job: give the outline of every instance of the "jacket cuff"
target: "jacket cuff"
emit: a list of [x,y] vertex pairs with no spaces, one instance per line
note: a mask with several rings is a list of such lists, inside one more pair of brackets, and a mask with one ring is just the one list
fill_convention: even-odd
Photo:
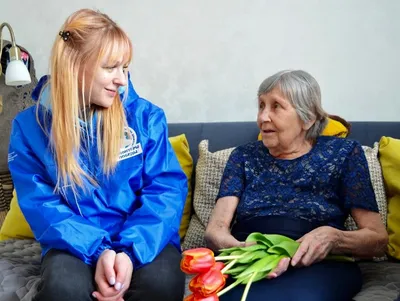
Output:
[[106,249],[111,249],[111,246],[109,244],[105,244],[103,243],[96,251],[92,256],[92,265],[94,266],[96,265],[99,258],[103,251],[108,250]]

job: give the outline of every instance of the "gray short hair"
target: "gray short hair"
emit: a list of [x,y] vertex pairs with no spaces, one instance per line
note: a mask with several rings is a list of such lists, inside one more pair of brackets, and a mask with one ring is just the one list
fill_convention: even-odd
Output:
[[300,118],[306,124],[315,118],[315,124],[306,132],[306,139],[316,139],[323,131],[327,123],[327,114],[323,109],[321,103],[321,93],[319,85],[315,79],[307,72],[300,70],[283,70],[265,79],[261,84],[258,91],[258,97],[268,93],[276,87],[277,87],[292,104]]

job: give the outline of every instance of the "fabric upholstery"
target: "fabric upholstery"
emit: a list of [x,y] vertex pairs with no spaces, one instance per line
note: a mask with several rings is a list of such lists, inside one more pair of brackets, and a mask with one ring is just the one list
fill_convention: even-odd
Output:
[[182,247],[184,250],[196,247],[205,246],[204,233],[210,216],[215,204],[223,171],[230,154],[234,148],[230,148],[212,153],[208,151],[208,141],[204,140],[199,145],[199,157],[196,168],[196,180],[193,204],[194,211],[193,216],[190,222],[188,231],[184,240]]
[[383,175],[385,181],[388,200],[388,227],[389,241],[388,250],[390,255],[396,259],[400,259],[400,139],[396,139],[388,137],[382,137],[379,144],[379,148],[380,162],[382,167]]

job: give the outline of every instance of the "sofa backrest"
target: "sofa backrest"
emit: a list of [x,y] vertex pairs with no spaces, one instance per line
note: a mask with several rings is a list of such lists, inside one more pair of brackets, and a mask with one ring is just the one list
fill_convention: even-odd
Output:
[[[211,123],[169,123],[169,137],[181,134],[185,134],[188,140],[190,148],[190,152],[194,161],[197,162],[198,154],[198,146],[201,140],[209,139],[209,150],[212,152],[244,144],[256,140],[259,132],[256,122],[215,122]],[[351,122],[351,129],[349,138],[359,141],[362,145],[373,146],[373,142],[378,142],[382,136],[387,136],[400,139],[400,122],[372,122]]]

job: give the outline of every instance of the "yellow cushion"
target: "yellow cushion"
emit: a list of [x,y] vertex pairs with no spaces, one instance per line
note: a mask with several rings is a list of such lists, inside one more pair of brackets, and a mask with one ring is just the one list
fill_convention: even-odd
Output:
[[9,239],[14,238],[24,239],[28,238],[34,238],[34,236],[19,207],[17,198],[15,190],[13,192],[13,197],[10,204],[10,209],[6,216],[1,228],[0,233],[0,241]]
[[348,134],[348,129],[340,122],[336,120],[329,118],[328,117],[328,122],[321,135],[326,136],[333,136],[345,138]]
[[379,159],[381,164],[383,176],[385,184],[386,192],[388,203],[387,228],[389,236],[389,242],[388,249],[389,255],[400,260],[400,139],[396,139],[383,136],[379,143]]
[[[179,162],[188,179],[188,193],[181,222],[179,233],[181,240],[183,239],[187,231],[189,224],[191,213],[191,202],[192,197],[191,186],[191,181],[193,166],[193,161],[189,151],[189,145],[185,135],[181,135],[169,138],[171,144],[177,156]],[[16,194],[14,189],[9,211],[7,214],[3,224],[0,230],[0,241],[13,238],[18,238],[22,239],[31,238],[35,238],[19,207]]]
[[192,187],[191,183],[193,167],[193,160],[191,156],[189,151],[190,151],[188,142],[185,135],[183,134],[177,136],[168,138],[169,139],[176,154],[179,162],[182,168],[188,179],[188,194],[186,200],[180,227],[179,233],[181,240],[183,239],[186,234],[188,228],[191,215],[192,201]]
[[[326,126],[321,134],[323,136],[333,136],[345,138],[348,134],[348,130],[345,125],[338,121],[327,117],[328,121],[328,122]],[[258,139],[258,140],[262,140],[261,132],[260,134],[259,132]]]

